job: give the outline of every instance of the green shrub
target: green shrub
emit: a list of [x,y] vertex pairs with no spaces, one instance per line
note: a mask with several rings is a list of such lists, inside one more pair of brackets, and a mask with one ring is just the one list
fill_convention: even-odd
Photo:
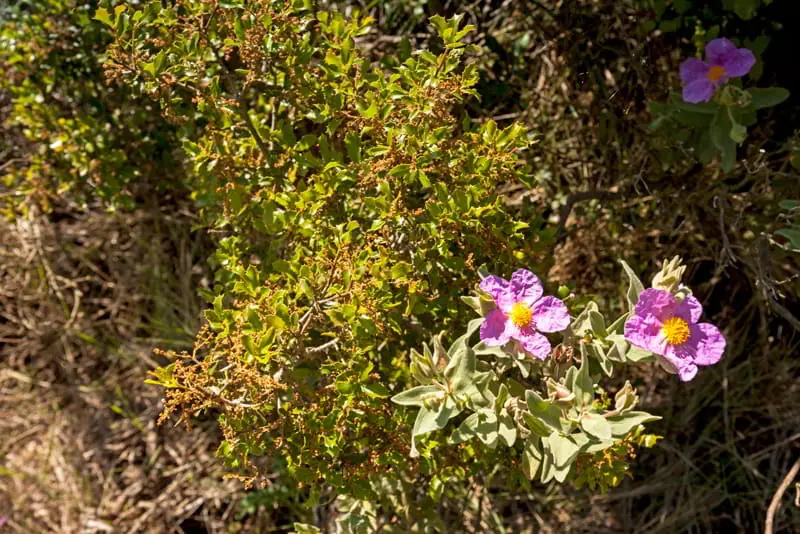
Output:
[[7,126],[20,129],[31,146],[21,162],[12,166],[3,178],[5,186],[15,191],[6,207],[10,215],[33,204],[47,209],[59,198],[82,203],[98,198],[111,206],[132,207],[144,190],[165,192],[181,188],[181,166],[174,128],[164,122],[154,101],[135,97],[125,86],[107,86],[103,71],[103,54],[111,39],[109,29],[91,20],[97,4],[67,0],[43,0],[0,8],[0,89],[11,95],[12,107]]
[[[154,382],[167,387],[167,414],[178,411],[183,420],[211,408],[222,410],[219,420],[226,438],[218,451],[232,469],[250,479],[277,469],[319,489],[323,482],[360,497],[372,496],[377,473],[402,481],[418,471],[440,482],[468,468],[477,471],[498,461],[477,444],[450,449],[428,438],[420,462],[406,462],[408,451],[417,451],[407,438],[408,412],[392,410],[386,398],[410,382],[407,351],[441,330],[452,332],[467,325],[469,308],[461,302],[485,270],[505,272],[552,244],[552,231],[522,220],[506,208],[496,186],[505,182],[530,182],[518,155],[532,140],[518,124],[500,130],[492,120],[480,124],[454,113],[466,99],[475,96],[476,68],[461,61],[473,49],[461,41],[473,28],[459,28],[459,19],[432,18],[444,46],[441,55],[421,50],[387,73],[360,57],[355,40],[368,30],[370,19],[309,10],[301,1],[255,3],[181,2],[170,8],[153,1],[138,11],[98,12],[96,18],[117,31],[106,68],[109,76],[161,101],[167,117],[184,126],[186,154],[194,168],[192,191],[208,225],[222,234],[213,262],[217,269],[214,291],[209,294],[208,327],[199,334],[194,354],[174,355],[176,361],[156,372]],[[579,375],[590,381],[586,356]],[[576,367],[570,373],[552,376],[574,381]],[[520,462],[522,451],[514,448],[514,465]]]

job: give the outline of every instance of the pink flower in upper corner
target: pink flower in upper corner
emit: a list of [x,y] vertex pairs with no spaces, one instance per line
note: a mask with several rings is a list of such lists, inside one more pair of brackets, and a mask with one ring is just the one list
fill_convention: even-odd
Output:
[[691,103],[708,102],[714,94],[715,90],[730,78],[740,77],[749,73],[756,61],[754,54],[746,48],[737,48],[730,40],[723,38],[711,40],[705,47],[706,61],[695,58],[686,59],[680,66],[680,76],[683,83],[682,97],[684,101]]
[[541,360],[546,359],[551,350],[551,342],[540,332],[556,332],[566,329],[570,322],[567,306],[559,299],[551,296],[543,297],[543,289],[539,278],[529,270],[521,269],[513,273],[510,282],[493,274],[481,280],[480,289],[492,296],[497,307],[486,315],[480,329],[480,338],[488,346],[502,346],[512,340],[517,341],[526,352]]
[[669,369],[677,373],[682,381],[688,381],[695,377],[699,366],[713,365],[721,359],[726,346],[726,340],[715,325],[707,323],[697,323],[702,313],[702,306],[697,299],[690,295],[680,302],[668,291],[650,288],[642,292],[636,305],[634,315],[627,320],[624,326],[624,337],[632,345],[651,352],[661,357]]

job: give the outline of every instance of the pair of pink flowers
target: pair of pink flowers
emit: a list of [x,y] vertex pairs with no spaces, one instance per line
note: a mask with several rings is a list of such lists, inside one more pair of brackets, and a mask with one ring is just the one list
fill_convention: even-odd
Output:
[[[698,322],[702,314],[702,306],[694,296],[688,296],[679,302],[670,291],[650,288],[641,293],[633,314],[624,324],[624,337],[632,345],[656,354],[667,369],[677,374],[684,381],[692,380],[700,367],[718,363],[725,349],[726,342],[718,328],[711,324]],[[550,342],[543,333],[560,332],[570,325],[570,317],[565,303],[554,296],[543,296],[542,284],[536,275],[523,268],[513,273],[509,281],[493,274],[481,280],[480,289],[493,297],[496,308],[486,315],[480,329],[480,338],[487,346],[503,346],[512,342],[528,354],[540,360],[546,359],[552,350]]]

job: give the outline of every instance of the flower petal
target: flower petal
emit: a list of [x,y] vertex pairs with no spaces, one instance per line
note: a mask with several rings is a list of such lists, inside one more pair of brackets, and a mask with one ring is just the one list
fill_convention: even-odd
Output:
[[533,318],[536,329],[542,332],[556,332],[564,330],[569,326],[570,318],[566,305],[558,298],[551,296],[547,296],[538,300],[533,307]]
[[649,288],[640,293],[635,309],[635,314],[641,316],[653,315],[662,322],[673,315],[676,304],[674,296],[668,291],[653,288]]
[[693,324],[698,322],[702,314],[703,309],[701,303],[693,296],[689,295],[684,300],[677,302],[675,309],[675,315],[684,319],[690,323]]
[[714,84],[706,78],[707,79],[699,79],[684,86],[682,90],[682,97],[685,102],[690,103],[709,102],[713,96],[714,92]]
[[706,59],[709,64],[714,65],[723,65],[738,50],[732,42],[726,38],[719,38],[711,41],[706,45],[705,49]]
[[668,354],[663,356],[658,357],[658,361],[663,369],[671,374],[677,374],[682,381],[690,381],[696,374],[698,369],[695,363],[690,360],[692,359],[681,359],[673,355]]
[[541,360],[545,360],[550,354],[552,348],[548,339],[540,333],[533,330],[519,331],[517,339],[524,350],[535,357]]
[[708,79],[708,65],[702,60],[695,58],[689,58],[682,63],[680,67],[680,78],[686,84],[691,83],[699,79]]
[[529,305],[533,305],[535,301],[541,298],[543,291],[542,285],[538,277],[533,273],[525,269],[519,269],[512,274],[510,285],[510,290],[516,302],[524,302]]
[[697,365],[691,362],[686,362],[683,366],[678,368],[678,375],[681,381],[686,382],[691,380],[697,375],[698,369]]
[[706,366],[716,364],[721,358],[724,352],[726,345],[726,340],[717,327],[709,323],[700,323],[693,326],[692,337],[697,337],[696,346],[696,352],[694,356],[694,362],[698,365]]
[[642,349],[647,350],[656,354],[663,355],[667,347],[667,342],[661,330],[662,323],[656,316],[650,315],[644,316],[634,315],[625,322],[624,329],[624,338],[632,345]]
[[489,275],[480,282],[480,289],[490,295],[496,300],[500,298],[507,290],[509,285],[508,281],[496,275]]
[[753,53],[749,50],[745,48],[738,49],[725,60],[723,64],[726,74],[730,77],[740,77],[748,74],[755,64],[756,63],[756,59]]
[[504,345],[510,340],[511,332],[508,326],[511,321],[507,321],[505,316],[500,310],[496,309],[490,312],[485,318],[480,328],[480,338],[487,346],[500,346]]

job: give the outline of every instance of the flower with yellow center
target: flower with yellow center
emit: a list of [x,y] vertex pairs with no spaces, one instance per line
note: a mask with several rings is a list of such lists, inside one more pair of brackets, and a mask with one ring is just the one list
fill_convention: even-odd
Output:
[[527,327],[531,322],[533,317],[533,311],[528,305],[522,302],[517,302],[512,307],[509,316],[512,323],[519,328]]
[[717,82],[725,76],[726,76],[726,72],[724,67],[720,65],[712,65],[708,70],[707,76],[709,81],[713,83]]
[[688,341],[690,334],[689,325],[687,321],[679,317],[672,317],[666,320],[665,320],[662,326],[662,331],[669,344],[674,345],[680,345]]

